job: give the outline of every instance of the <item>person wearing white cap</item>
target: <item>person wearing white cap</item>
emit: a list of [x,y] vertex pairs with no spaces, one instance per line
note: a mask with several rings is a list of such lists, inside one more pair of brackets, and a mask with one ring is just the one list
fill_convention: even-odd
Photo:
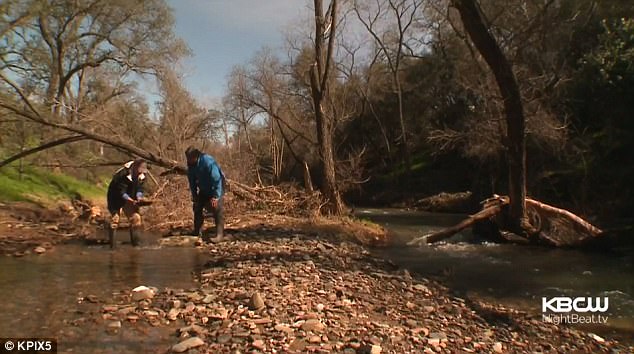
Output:
[[142,227],[142,220],[139,211],[139,203],[143,198],[143,184],[145,179],[145,175],[148,171],[146,161],[142,159],[137,159],[127,163],[121,168],[115,172],[109,185],[107,194],[108,210],[111,214],[108,226],[110,247],[115,249],[115,233],[119,225],[121,210],[130,221],[130,238],[133,246],[139,246],[138,230]]

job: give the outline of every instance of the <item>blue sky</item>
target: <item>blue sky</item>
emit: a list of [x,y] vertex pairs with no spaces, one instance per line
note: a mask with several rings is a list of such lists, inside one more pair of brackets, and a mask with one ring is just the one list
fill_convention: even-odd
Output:
[[264,46],[275,48],[283,46],[284,40],[283,32],[292,23],[309,11],[305,0],[167,0],[168,4],[173,8],[176,20],[175,31],[178,36],[186,41],[194,55],[183,62],[186,86],[194,96],[204,101],[215,100],[223,95],[228,75],[234,65],[245,63],[260,49]]

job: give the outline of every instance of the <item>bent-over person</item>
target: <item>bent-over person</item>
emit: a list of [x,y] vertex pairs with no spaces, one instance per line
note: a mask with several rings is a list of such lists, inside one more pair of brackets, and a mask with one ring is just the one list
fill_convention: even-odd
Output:
[[[193,205],[194,223],[193,235],[202,237],[204,242],[212,241],[216,242],[224,240],[224,221],[223,198],[224,190],[223,186],[225,177],[220,167],[213,157],[200,151],[196,148],[190,147],[185,152],[188,168],[188,177],[191,193]],[[215,237],[212,239],[201,230],[204,222],[203,213],[204,208],[208,210],[213,214],[215,223]]]
[[139,246],[138,232],[142,225],[142,221],[138,203],[143,199],[143,184],[145,179],[145,175],[148,171],[146,162],[142,159],[138,159],[127,163],[114,174],[108,188],[107,201],[110,214],[110,218],[108,226],[110,246],[112,248],[116,248],[115,237],[118,228],[122,211],[127,218],[130,224],[130,239],[133,246]]

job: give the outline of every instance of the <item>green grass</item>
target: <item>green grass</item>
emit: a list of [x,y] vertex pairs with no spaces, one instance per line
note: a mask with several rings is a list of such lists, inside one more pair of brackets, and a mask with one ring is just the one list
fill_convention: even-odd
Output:
[[102,183],[96,183],[89,181],[83,181],[67,175],[51,172],[47,170],[28,167],[20,174],[15,166],[6,166],[0,169],[0,201],[24,201],[31,202],[42,205],[53,203],[60,200],[69,199],[79,195],[83,198],[93,200],[104,199],[106,192]]

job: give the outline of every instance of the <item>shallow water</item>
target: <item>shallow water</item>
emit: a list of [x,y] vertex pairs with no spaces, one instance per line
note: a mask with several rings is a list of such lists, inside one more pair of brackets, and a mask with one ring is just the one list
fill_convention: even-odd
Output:
[[542,297],[566,296],[609,297],[608,324],[586,326],[596,332],[609,333],[621,337],[628,336],[634,339],[634,251],[630,249],[614,251],[584,251],[568,249],[552,249],[544,247],[470,242],[472,236],[470,231],[465,231],[442,243],[417,247],[405,246],[407,241],[430,232],[456,223],[463,219],[464,215],[439,214],[411,211],[383,209],[367,209],[358,211],[358,215],[384,225],[395,234],[396,244],[390,248],[376,251],[378,255],[390,259],[395,263],[425,276],[437,277],[460,296],[474,297],[517,307],[530,313],[541,316]]
[[[113,252],[106,246],[77,244],[61,245],[41,256],[32,255],[21,258],[0,257],[0,331],[1,337],[53,337],[59,339],[59,353],[164,353],[175,341],[174,332],[179,323],[166,328],[125,325],[118,334],[108,334],[104,324],[95,325],[89,322],[95,315],[85,312],[95,307],[85,302],[84,297],[95,295],[100,304],[107,303],[114,291],[131,289],[139,285],[188,289],[197,287],[194,277],[209,257],[193,247],[156,247],[157,236],[144,235],[145,247],[131,248],[123,232],[117,237],[123,243]],[[359,215],[386,225],[396,235],[397,245],[376,253],[425,276],[439,278],[460,296],[476,297],[517,307],[539,314],[542,296],[571,295],[608,296],[610,300],[609,324],[592,330],[599,333],[619,331],[619,336],[634,336],[634,273],[632,252],[612,253],[587,252],[524,246],[468,243],[469,232],[459,235],[448,243],[421,247],[404,246],[404,242],[429,231],[454,224],[462,219],[462,215],[436,214],[395,210],[360,210]],[[77,320],[78,326],[68,325]]]
[[[33,255],[21,258],[7,257],[0,258],[0,332],[3,337],[53,337],[59,340],[59,352],[96,353],[117,353],[164,352],[175,340],[165,332],[174,329],[139,328],[135,330],[127,330],[127,326],[117,334],[107,334],[104,325],[95,326],[81,321],[83,308],[89,309],[83,298],[89,295],[96,296],[100,304],[112,298],[114,291],[131,289],[139,285],[146,285],[160,288],[187,289],[197,287],[191,272],[197,272],[206,260],[205,256],[196,248],[160,248],[151,245],[157,240],[150,235],[144,235],[144,241],[151,246],[136,248],[124,243],[113,252],[106,246],[88,246],[81,244],[61,245],[41,256]],[[66,323],[79,320],[81,325],[71,327]],[[143,333],[156,334],[147,336]]]

